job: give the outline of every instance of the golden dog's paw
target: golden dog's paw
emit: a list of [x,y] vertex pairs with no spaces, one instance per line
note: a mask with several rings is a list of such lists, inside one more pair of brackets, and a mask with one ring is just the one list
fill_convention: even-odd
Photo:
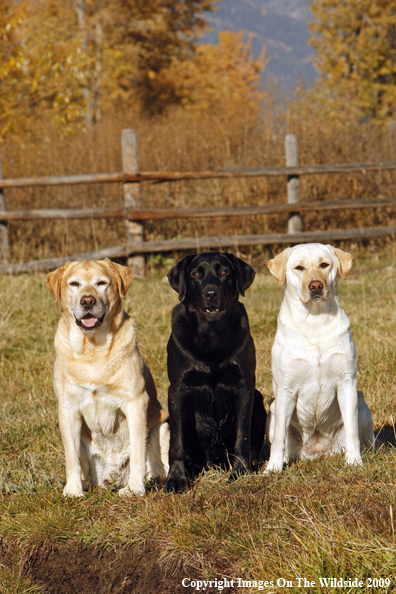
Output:
[[78,485],[74,484],[66,484],[66,485],[63,490],[63,495],[66,497],[83,497],[84,495],[82,488]]

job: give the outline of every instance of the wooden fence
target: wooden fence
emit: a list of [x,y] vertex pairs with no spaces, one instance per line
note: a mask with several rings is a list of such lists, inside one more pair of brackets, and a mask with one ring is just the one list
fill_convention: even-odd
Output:
[[[139,172],[136,133],[131,129],[123,130],[121,140],[123,172],[64,176],[54,176],[12,179],[2,179],[0,162],[0,259],[6,263],[9,256],[7,225],[8,221],[44,219],[75,219],[124,218],[126,227],[126,241],[124,245],[60,258],[53,258],[14,265],[0,264],[0,273],[18,273],[36,270],[49,270],[62,265],[68,260],[77,260],[91,258],[115,258],[126,257],[134,275],[138,277],[144,275],[144,254],[180,250],[197,250],[213,248],[235,248],[248,245],[290,244],[312,242],[323,242],[396,235],[396,226],[309,232],[302,232],[301,213],[309,211],[347,210],[385,207],[392,208],[396,206],[396,198],[340,201],[300,202],[300,175],[341,174],[359,172],[365,174],[370,171],[396,170],[396,161],[389,162],[299,166],[297,139],[294,135],[287,135],[285,141],[286,167],[228,169],[199,172]],[[287,204],[272,204],[240,207],[169,209],[143,210],[140,182],[149,181],[158,183],[221,178],[260,177],[285,176],[287,180]],[[111,182],[123,183],[124,208],[48,209],[6,211],[3,191],[8,188],[34,186],[53,186]],[[242,235],[215,237],[187,238],[174,240],[144,241],[144,221],[189,218],[270,215],[289,212],[288,232],[263,235]]]

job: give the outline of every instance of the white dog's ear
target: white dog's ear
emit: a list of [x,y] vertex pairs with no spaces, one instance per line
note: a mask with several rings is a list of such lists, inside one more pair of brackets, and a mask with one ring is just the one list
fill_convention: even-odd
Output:
[[112,269],[115,274],[120,295],[122,299],[124,299],[128,290],[132,279],[132,274],[129,268],[125,266],[116,263],[105,257],[105,262],[107,262]]
[[346,279],[352,265],[353,256],[349,253],[342,250],[334,247],[328,244],[327,246],[336,258],[337,262],[338,270],[340,276],[344,279]]
[[61,295],[61,287],[62,277],[66,267],[70,262],[68,261],[61,267],[52,272],[48,273],[46,277],[46,282],[48,287],[54,298],[55,302],[57,302]]
[[269,261],[267,265],[271,274],[275,277],[279,284],[283,284],[286,276],[286,272],[287,264],[292,248],[287,248],[273,259]]

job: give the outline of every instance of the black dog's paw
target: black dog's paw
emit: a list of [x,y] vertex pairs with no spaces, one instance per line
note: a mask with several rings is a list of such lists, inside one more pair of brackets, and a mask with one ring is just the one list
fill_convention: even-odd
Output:
[[176,493],[188,490],[190,486],[188,479],[184,476],[174,476],[172,477],[168,477],[164,487],[164,492],[168,493],[172,492]]
[[229,478],[229,482],[232,482],[236,480],[249,472],[249,465],[247,462],[245,463],[241,460],[236,460],[232,466],[232,472]]

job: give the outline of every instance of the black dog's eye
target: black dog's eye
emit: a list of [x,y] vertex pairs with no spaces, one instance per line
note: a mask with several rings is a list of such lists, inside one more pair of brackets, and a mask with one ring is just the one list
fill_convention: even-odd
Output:
[[225,269],[222,269],[220,272],[220,275],[225,275],[229,272]]
[[192,275],[194,277],[198,278],[200,276],[200,272],[196,271],[194,271]]
[[325,262],[322,262],[320,265],[321,268],[323,269],[329,267],[329,264]]
[[295,270],[300,270],[300,271],[304,270],[303,266],[299,265],[295,267]]
[[69,283],[69,286],[74,286],[78,287],[79,285],[80,284],[76,281],[73,281]]

